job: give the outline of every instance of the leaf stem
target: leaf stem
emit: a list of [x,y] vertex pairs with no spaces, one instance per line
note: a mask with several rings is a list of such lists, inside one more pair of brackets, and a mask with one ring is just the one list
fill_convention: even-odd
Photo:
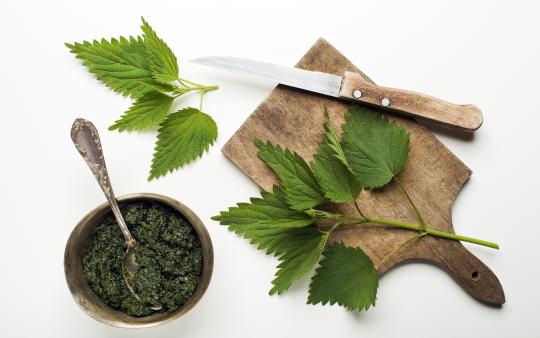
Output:
[[363,213],[362,213],[357,200],[354,200],[354,204],[356,209],[360,216],[363,216],[361,217],[366,218]]
[[199,91],[200,95],[200,99],[199,110],[202,111],[203,101],[204,94],[210,91],[211,91],[215,90],[219,88],[217,85],[208,86],[198,85],[195,87],[191,87],[187,86],[182,82],[184,81],[189,82],[183,79],[181,80],[179,79],[180,84],[184,86],[184,88],[177,88],[173,93],[177,95],[173,96],[176,98],[182,95],[192,91]]
[[403,185],[400,182],[397,178],[394,178],[394,180],[409,202],[415,211],[420,221],[421,225],[423,225],[427,229],[428,225],[422,215],[418,208],[412,199],[410,195]]
[[340,226],[340,224],[341,226],[343,222],[339,221],[335,223],[327,232],[329,234],[333,232],[333,230],[334,230]]
[[488,247],[499,250],[499,244],[491,242],[471,237],[455,234],[445,232],[432,229],[426,229],[426,234],[434,236],[454,240],[467,242],[484,246]]
[[475,244],[495,249],[499,249],[499,245],[496,243],[475,238],[441,231],[426,227],[422,225],[407,223],[393,220],[360,216],[362,217],[345,217],[345,216],[340,219],[340,225],[349,225],[371,224],[384,225],[396,228],[404,229],[418,232],[421,234],[453,240],[466,242]]
[[200,106],[199,110],[202,111],[203,101],[203,99],[205,91],[201,91],[200,94]]
[[[207,86],[182,78],[178,78],[178,81],[185,86],[189,88],[193,88],[196,90],[203,90],[206,92],[214,90],[216,90],[220,87],[216,85]],[[185,83],[186,83],[192,86],[193,87],[186,86]]]
[[396,247],[385,256],[383,258],[375,267],[377,269],[378,266],[380,266],[389,259],[389,258],[407,245],[422,237],[426,235],[425,231],[424,233],[419,233],[406,240]]
[[184,82],[197,87],[204,87],[204,85],[197,83],[191,81],[184,78],[179,77],[178,80],[182,83]]
[[373,223],[378,224],[415,231],[429,235],[442,238],[459,241],[463,241],[488,247],[495,249],[499,249],[498,244],[491,242],[475,238],[450,233],[429,228],[425,228],[420,225],[413,224],[390,220],[385,219],[373,218],[367,218],[360,223]]
[[201,89],[203,89],[205,93],[211,91],[219,89],[219,86],[217,85],[211,85],[209,86],[202,86]]

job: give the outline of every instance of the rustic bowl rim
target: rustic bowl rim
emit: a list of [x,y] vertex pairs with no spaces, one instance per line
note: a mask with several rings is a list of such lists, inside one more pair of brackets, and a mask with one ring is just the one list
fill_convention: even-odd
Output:
[[84,312],[98,321],[111,326],[127,328],[138,328],[151,327],[167,323],[180,317],[194,307],[204,295],[209,285],[212,276],[214,259],[213,248],[210,236],[204,224],[196,214],[184,204],[170,197],[153,193],[134,193],[120,196],[115,199],[121,204],[129,201],[144,200],[155,201],[169,206],[176,210],[186,218],[194,228],[201,243],[203,254],[203,268],[197,288],[192,296],[183,306],[172,312],[156,314],[144,317],[132,317],[106,304],[95,294],[82,273],[82,262],[75,257],[80,257],[80,251],[86,249],[88,243],[80,243],[84,239],[80,237],[82,230],[89,231],[88,226],[93,231],[98,223],[97,219],[104,216],[110,209],[108,202],[104,202],[93,209],[82,218],[72,231],[66,244],[64,255],[64,266],[66,281],[71,294],[75,301]]

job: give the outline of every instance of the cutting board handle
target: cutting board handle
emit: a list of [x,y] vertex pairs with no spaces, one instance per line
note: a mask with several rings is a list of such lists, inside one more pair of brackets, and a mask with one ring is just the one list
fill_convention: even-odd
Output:
[[480,109],[474,105],[461,105],[450,103],[434,97],[427,95],[410,91],[379,86],[367,81],[360,74],[347,71],[344,75],[342,84],[339,96],[342,98],[375,106],[390,111],[426,120],[451,127],[469,131],[473,131],[477,129],[482,125],[483,119]]
[[495,306],[501,306],[505,301],[505,296],[502,286],[494,273],[483,263],[463,246],[460,242],[436,239],[439,243],[441,251],[439,255],[431,256],[430,260],[448,272],[465,291],[475,298],[487,304]]

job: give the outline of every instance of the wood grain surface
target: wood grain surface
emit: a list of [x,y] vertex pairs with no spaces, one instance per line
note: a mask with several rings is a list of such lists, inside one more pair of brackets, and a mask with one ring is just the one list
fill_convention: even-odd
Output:
[[[270,141],[296,151],[308,161],[312,159],[324,132],[323,125],[324,120],[323,105],[328,104],[333,125],[340,133],[347,104],[341,101],[284,87],[278,85],[250,116],[223,148],[223,153],[257,184],[263,189],[268,190],[277,182],[276,176],[257,156],[257,149],[252,142],[256,138]],[[426,261],[442,268],[467,292],[475,298],[490,305],[499,306],[506,302],[501,284],[494,273],[459,242],[431,237],[424,237],[410,244],[379,266],[380,260],[395,247],[417,233],[406,230],[391,229],[377,225],[338,229],[333,233],[330,242],[343,242],[347,245],[361,247],[378,266],[379,275],[400,263],[414,261]],[[456,196],[471,174],[470,170],[423,126],[413,120],[392,116],[388,117],[406,128],[411,135],[410,152],[405,168],[398,177],[419,207],[428,223],[435,229],[453,232],[451,210]],[[362,192],[359,201],[364,213],[370,216],[396,219],[418,224],[416,215],[397,185],[393,183],[382,189]],[[300,68],[342,75],[345,71],[358,72],[369,84],[373,82],[325,40],[320,38],[296,66]],[[339,206],[341,211],[352,214],[356,213],[352,203]],[[464,235],[482,236],[474,232],[473,227],[462,227]]]

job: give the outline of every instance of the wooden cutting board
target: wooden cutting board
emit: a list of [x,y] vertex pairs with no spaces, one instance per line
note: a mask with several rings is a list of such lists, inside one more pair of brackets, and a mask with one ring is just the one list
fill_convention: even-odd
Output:
[[[270,190],[278,181],[273,173],[257,155],[257,149],[252,142],[255,138],[281,145],[297,152],[310,162],[322,138],[324,117],[323,110],[324,102],[328,105],[334,127],[340,132],[347,104],[330,98],[278,85],[250,116],[223,148],[224,154],[263,189]],[[453,233],[451,209],[457,194],[471,175],[472,171],[434,137],[430,131],[413,120],[391,116],[389,117],[405,127],[411,135],[409,159],[399,178],[421,210],[426,220],[433,228]],[[506,301],[501,284],[494,273],[459,242],[426,236],[407,246],[378,267],[379,275],[402,262],[423,261],[431,263],[444,269],[467,292],[476,299],[491,305],[500,306]],[[380,226],[339,229],[333,233],[330,242],[341,241],[350,246],[359,246],[367,253],[376,265],[395,247],[413,235],[411,231],[385,228]],[[382,189],[362,193],[359,202],[365,214],[375,217],[385,217],[419,224],[416,215],[399,189],[394,183]],[[341,75],[346,71],[360,72],[368,81],[373,82],[324,39],[319,39],[297,64],[298,68]],[[341,211],[352,214],[356,214],[353,204],[340,206]],[[464,235],[474,233],[463,230]]]

